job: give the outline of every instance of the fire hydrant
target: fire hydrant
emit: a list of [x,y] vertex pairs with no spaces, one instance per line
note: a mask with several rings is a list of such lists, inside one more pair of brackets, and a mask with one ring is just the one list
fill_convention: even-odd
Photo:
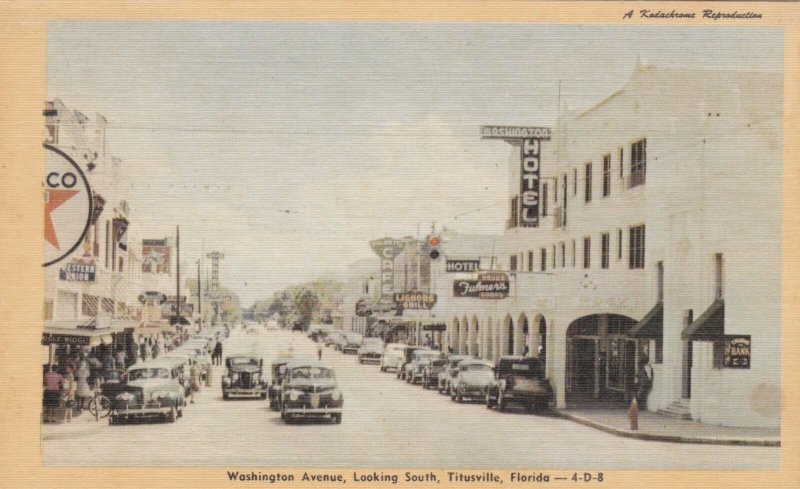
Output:
[[628,416],[630,423],[630,430],[638,430],[638,414],[639,412],[636,397],[633,397],[628,414]]

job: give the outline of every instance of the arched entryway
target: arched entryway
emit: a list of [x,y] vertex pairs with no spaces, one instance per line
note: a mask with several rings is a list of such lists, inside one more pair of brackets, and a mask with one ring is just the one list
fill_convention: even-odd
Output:
[[627,337],[626,333],[637,321],[625,316],[612,314],[595,314],[580,318],[572,322],[568,328],[566,342],[566,402],[609,401],[627,402],[632,392],[634,376],[636,370],[637,342]]
[[460,332],[460,324],[459,320],[456,316],[452,322],[451,331],[449,337],[449,347],[453,353],[458,353],[459,338]]
[[469,350],[468,354],[473,357],[478,357],[479,355],[478,338],[479,340],[479,322],[477,316],[473,316],[471,323],[468,346],[469,344]]
[[483,356],[486,360],[493,360],[494,356],[494,340],[493,342],[494,332],[493,322],[492,318],[489,318],[485,325],[484,329],[486,330],[484,333],[485,337],[484,341],[485,341]]
[[546,366],[547,354],[547,326],[545,318],[542,315],[539,320],[538,331],[538,342],[536,346],[538,353],[538,357]]
[[515,328],[514,321],[510,315],[507,315],[500,327],[501,340],[500,347],[500,355],[513,355],[514,349],[514,344]]
[[525,349],[527,336],[528,322],[527,317],[524,313],[519,316],[514,329],[513,355],[524,356],[526,353]]
[[464,355],[468,355],[469,353],[468,349],[469,341],[469,321],[466,316],[461,319],[461,330],[459,348],[459,354]]

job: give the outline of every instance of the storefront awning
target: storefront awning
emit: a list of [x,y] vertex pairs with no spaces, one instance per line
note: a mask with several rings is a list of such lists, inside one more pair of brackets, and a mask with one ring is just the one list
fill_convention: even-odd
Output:
[[693,322],[682,332],[681,337],[684,340],[709,341],[720,339],[724,336],[724,300],[718,299],[696,320]]
[[190,320],[183,316],[177,317],[179,316],[172,316],[169,321],[171,325],[176,325],[180,324],[181,325],[188,326],[192,324]]
[[[69,320],[46,321],[41,341],[41,345],[59,344],[85,346],[96,346],[102,343],[111,344],[113,340],[112,334],[123,332],[131,326],[131,321],[123,321],[115,320],[109,321],[107,327],[96,328],[97,321],[93,319],[89,321]],[[134,325],[139,323],[133,320]]]
[[646,338],[661,339],[663,336],[663,311],[664,313],[663,303],[659,301],[642,319],[627,332],[628,336],[635,338]]

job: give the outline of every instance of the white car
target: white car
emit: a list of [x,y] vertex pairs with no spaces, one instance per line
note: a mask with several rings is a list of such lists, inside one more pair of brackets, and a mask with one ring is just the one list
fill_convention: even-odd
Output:
[[383,373],[390,369],[397,370],[405,359],[405,351],[408,345],[400,343],[389,343],[384,349],[380,364],[380,369]]

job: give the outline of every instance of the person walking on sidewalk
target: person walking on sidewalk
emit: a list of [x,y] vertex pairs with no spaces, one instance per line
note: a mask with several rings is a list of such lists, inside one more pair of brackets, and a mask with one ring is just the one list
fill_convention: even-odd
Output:
[[212,363],[215,365],[222,365],[223,347],[221,341],[218,340],[215,346],[214,351],[214,360]]
[[321,361],[322,359],[322,355],[323,349],[321,344],[319,344],[317,348],[318,352],[318,360]]
[[50,363],[48,372],[44,376],[45,387],[44,392],[44,403],[45,409],[44,416],[45,422],[56,422],[55,415],[60,403],[62,385],[64,380],[62,376],[54,369],[54,365]]
[[78,412],[82,411],[84,409],[88,408],[88,403],[92,395],[91,388],[88,381],[90,374],[86,361],[81,360],[78,370],[75,372],[75,376],[77,387],[76,392]]
[[636,398],[638,406],[640,410],[647,410],[647,399],[651,390],[653,381],[653,369],[649,362],[649,357],[646,355],[640,359],[640,366],[636,378]]
[[67,366],[64,383],[65,387],[64,394],[64,403],[65,407],[63,420],[69,423],[71,421],[75,404],[75,396],[77,387],[72,366]]
[[195,403],[195,393],[200,390],[200,367],[196,361],[192,361],[192,364],[190,370],[190,385],[191,399],[191,403]]

